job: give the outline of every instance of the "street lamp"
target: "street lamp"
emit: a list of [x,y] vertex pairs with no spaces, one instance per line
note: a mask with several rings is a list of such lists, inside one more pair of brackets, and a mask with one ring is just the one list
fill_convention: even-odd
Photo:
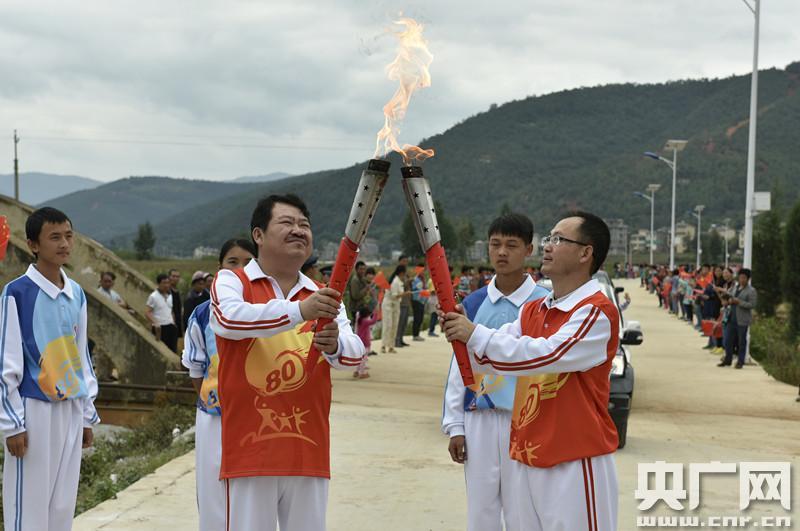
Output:
[[758,91],[758,58],[759,38],[760,0],[753,0],[753,5],[747,0],[742,0],[754,15],[753,71],[752,69],[748,151],[746,193],[746,204],[744,234],[743,268],[752,268],[752,247],[754,204],[754,184],[755,162],[757,109]]
[[672,161],[652,152],[645,152],[644,155],[648,157],[663,162],[669,166],[673,170],[672,189],[671,223],[670,240],[670,270],[673,270],[675,266],[675,220],[676,198],[677,166],[677,153],[683,150],[688,142],[685,140],[674,140],[672,139],[667,141],[664,150],[673,152],[673,159]]
[[646,190],[651,193],[649,197],[641,192],[634,192],[634,194],[649,201],[651,205],[650,234],[650,246],[649,244],[650,251],[649,255],[650,259],[649,263],[650,265],[654,264],[654,260],[653,253],[655,245],[654,226],[654,193],[660,189],[661,185],[659,184],[649,184]]
[[696,271],[700,271],[701,257],[702,252],[701,243],[701,220],[702,212],[706,206],[702,205],[697,205],[692,213],[697,219],[697,240],[696,263]]

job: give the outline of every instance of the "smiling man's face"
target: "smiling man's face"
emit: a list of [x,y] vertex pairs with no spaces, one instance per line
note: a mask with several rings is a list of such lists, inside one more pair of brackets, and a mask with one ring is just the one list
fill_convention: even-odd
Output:
[[310,257],[313,250],[313,238],[309,220],[297,207],[283,203],[275,203],[272,209],[271,218],[264,233],[259,229],[254,229],[254,238],[259,248],[259,256],[263,256],[278,260],[289,260],[297,263],[298,268]]

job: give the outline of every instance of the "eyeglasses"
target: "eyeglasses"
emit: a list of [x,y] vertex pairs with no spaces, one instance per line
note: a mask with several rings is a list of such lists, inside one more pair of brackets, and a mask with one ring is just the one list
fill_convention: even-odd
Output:
[[558,235],[552,236],[546,236],[542,238],[540,243],[541,247],[552,244],[554,246],[558,246],[562,242],[567,242],[586,246],[590,244],[574,240]]

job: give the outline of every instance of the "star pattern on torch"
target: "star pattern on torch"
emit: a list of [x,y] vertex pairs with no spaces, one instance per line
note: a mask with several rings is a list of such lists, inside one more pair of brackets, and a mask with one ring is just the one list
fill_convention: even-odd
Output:
[[418,209],[418,214],[421,215],[423,215],[424,211],[420,209],[419,211]]
[[354,219],[353,221],[352,219],[352,224],[354,225],[358,223],[358,220]]
[[363,207],[364,203],[363,205],[363,202],[359,202],[358,205],[359,208]]
[[418,198],[419,197],[419,193],[415,192],[413,195],[414,198]]
[[369,186],[367,185],[364,186],[364,191],[368,191],[369,190]]

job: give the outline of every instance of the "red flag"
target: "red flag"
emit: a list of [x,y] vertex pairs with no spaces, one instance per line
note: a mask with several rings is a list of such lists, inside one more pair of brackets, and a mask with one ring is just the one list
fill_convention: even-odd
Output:
[[379,271],[374,277],[373,281],[375,285],[382,289],[390,289],[390,285],[383,272],[384,271]]
[[6,216],[0,216],[0,262],[5,258],[7,246],[10,236],[10,228],[8,224]]

